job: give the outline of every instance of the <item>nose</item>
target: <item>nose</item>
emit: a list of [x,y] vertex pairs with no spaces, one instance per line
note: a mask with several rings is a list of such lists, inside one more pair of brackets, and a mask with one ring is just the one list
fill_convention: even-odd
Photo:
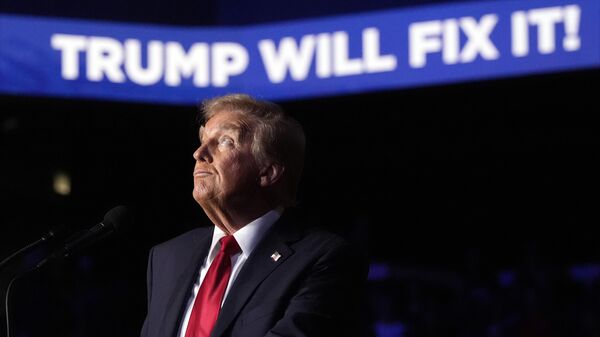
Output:
[[210,163],[212,161],[208,147],[206,144],[204,144],[199,146],[197,150],[193,153],[193,158],[197,161],[209,162]]

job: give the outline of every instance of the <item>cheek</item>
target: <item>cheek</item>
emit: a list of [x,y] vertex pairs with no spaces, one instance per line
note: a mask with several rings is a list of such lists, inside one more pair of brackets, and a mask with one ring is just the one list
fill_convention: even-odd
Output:
[[222,167],[224,174],[224,181],[226,177],[226,179],[238,183],[246,181],[252,181],[258,174],[257,170],[253,164],[253,158],[248,156],[240,156],[236,158],[230,158],[232,160],[224,161]]
[[242,178],[243,176],[243,172],[239,163],[234,161],[228,163],[227,162],[223,163],[222,175],[221,176],[223,182],[225,183],[232,182],[232,183],[236,182]]

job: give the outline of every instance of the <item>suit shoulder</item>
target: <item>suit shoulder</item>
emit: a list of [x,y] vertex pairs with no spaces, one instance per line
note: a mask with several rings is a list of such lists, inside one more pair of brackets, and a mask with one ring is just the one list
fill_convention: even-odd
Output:
[[291,245],[295,249],[307,252],[312,252],[315,256],[346,255],[347,257],[354,256],[362,256],[361,261],[366,257],[365,252],[355,244],[338,234],[323,228],[310,226],[303,229],[301,239]]
[[312,219],[308,218],[305,214],[301,213],[298,209],[292,208],[286,210],[280,220],[282,227],[288,228],[290,233],[294,233],[290,236],[293,237],[300,238],[300,241],[309,242],[313,244],[326,244],[331,247],[338,247],[351,245],[350,241],[341,235],[325,227],[321,226]]
[[368,253],[363,247],[336,233],[320,227],[307,227],[304,231],[304,235],[296,247],[304,251],[312,251],[313,253],[322,257],[330,257],[334,256],[340,259],[345,260],[353,261],[354,264],[362,267],[368,269],[369,259]]
[[339,235],[335,233],[319,227],[307,227],[304,232],[305,234],[305,239],[316,243],[324,244],[330,247],[335,248],[342,246],[345,246],[350,244],[348,240]]

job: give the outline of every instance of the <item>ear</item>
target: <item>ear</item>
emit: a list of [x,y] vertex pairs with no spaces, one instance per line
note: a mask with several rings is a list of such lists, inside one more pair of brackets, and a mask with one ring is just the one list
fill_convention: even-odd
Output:
[[282,164],[278,163],[271,163],[263,168],[260,173],[260,187],[266,187],[271,186],[275,184],[282,178],[285,168]]

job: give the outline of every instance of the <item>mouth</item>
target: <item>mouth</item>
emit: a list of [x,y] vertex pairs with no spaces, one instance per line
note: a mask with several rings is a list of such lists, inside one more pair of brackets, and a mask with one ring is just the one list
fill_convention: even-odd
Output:
[[212,173],[208,171],[204,170],[196,170],[193,172],[193,176],[196,177],[205,177],[211,175],[212,175]]

